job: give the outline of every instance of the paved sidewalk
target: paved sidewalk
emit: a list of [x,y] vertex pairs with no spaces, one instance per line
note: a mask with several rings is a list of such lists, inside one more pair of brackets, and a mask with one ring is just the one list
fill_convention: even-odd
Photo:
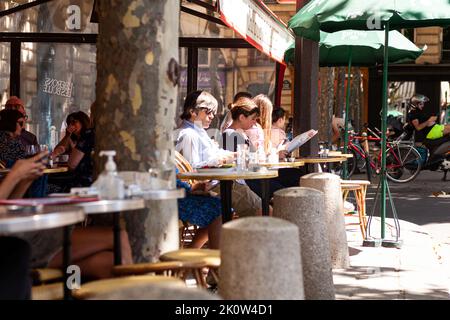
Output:
[[[344,300],[381,299],[385,300],[400,299],[450,299],[450,283],[449,279],[450,269],[449,259],[443,259],[443,253],[434,245],[430,236],[423,228],[415,224],[400,220],[400,238],[403,242],[401,249],[380,247],[362,247],[363,240],[358,226],[347,226],[347,239],[349,247],[351,268],[344,270],[333,269],[333,274],[337,300]],[[395,227],[392,219],[386,219],[386,239],[395,239]],[[371,235],[379,238],[380,230],[379,218],[373,218],[371,225]],[[346,222],[357,222],[357,217],[346,217]]]

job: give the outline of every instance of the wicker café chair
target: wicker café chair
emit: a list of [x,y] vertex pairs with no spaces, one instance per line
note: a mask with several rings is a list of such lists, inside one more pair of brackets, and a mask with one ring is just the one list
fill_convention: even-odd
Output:
[[[187,222],[182,222],[184,221],[179,220],[180,244],[180,248],[185,248],[192,240],[198,228],[198,227]],[[193,172],[194,170],[190,164],[179,152],[175,151],[175,161],[177,169],[180,173],[189,172]],[[196,182],[193,180],[185,181],[191,185]]]
[[363,239],[365,239],[366,235],[367,220],[366,211],[366,196],[368,185],[370,185],[370,182],[365,180],[341,180],[341,189],[343,197],[343,201],[346,200],[350,191],[354,192],[358,213],[359,220],[359,224],[361,232]]

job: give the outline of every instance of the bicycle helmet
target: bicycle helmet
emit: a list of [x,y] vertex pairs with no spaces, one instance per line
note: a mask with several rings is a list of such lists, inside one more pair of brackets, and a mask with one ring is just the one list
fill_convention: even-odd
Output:
[[414,108],[418,107],[419,103],[423,103],[423,104],[429,101],[429,98],[424,95],[420,94],[416,94],[410,98],[410,103]]

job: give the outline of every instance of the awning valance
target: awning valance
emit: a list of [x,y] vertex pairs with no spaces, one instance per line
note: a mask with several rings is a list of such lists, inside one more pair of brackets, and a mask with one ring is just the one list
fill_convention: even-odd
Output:
[[295,38],[292,32],[288,29],[286,24],[281,21],[262,1],[256,0],[219,0],[219,11],[221,20],[256,48],[266,54],[273,59],[284,64],[284,53],[290,45],[295,42]]

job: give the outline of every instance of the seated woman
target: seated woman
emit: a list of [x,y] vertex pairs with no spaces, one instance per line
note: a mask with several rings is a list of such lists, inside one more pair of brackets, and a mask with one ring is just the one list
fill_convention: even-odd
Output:
[[[71,114],[70,123],[68,130],[73,132],[62,140],[66,139],[66,143],[60,143],[58,148],[57,146],[52,156],[58,155],[62,151],[66,151],[70,148],[68,163],[69,172],[64,174],[54,175],[50,176],[50,183],[49,190],[52,192],[70,192],[70,189],[74,187],[89,187],[93,182],[93,168],[92,151],[94,150],[95,134],[94,129],[90,127],[90,121],[86,114],[82,111]],[[75,135],[76,142],[74,144],[71,135]],[[77,135],[79,132],[79,138]]]
[[59,155],[64,154],[69,154],[74,149],[77,142],[83,133],[90,128],[90,119],[88,115],[82,111],[80,111],[69,114],[66,119],[66,133],[65,135],[54,149],[51,154],[51,158],[56,159]]
[[219,249],[221,225],[222,225],[221,212],[221,203],[219,198],[211,196],[208,192],[205,191],[206,183],[198,183],[191,186],[187,183],[177,179],[177,188],[184,188],[186,191],[186,197],[178,200],[178,208],[179,218],[184,222],[188,222],[199,227],[190,245],[191,248],[202,248],[204,244],[208,241],[208,249]]
[[[192,166],[197,168],[204,166],[217,166],[234,157],[234,153],[228,151],[220,148],[213,142],[206,131],[214,117],[217,110],[218,102],[211,94],[205,91],[197,91],[187,94],[183,108],[183,114],[180,116],[183,121],[178,131],[176,146],[176,150],[181,153]],[[261,207],[261,199],[244,184],[238,182],[233,184],[232,193],[232,206],[240,216],[253,216],[262,212]],[[219,193],[219,186],[215,187],[214,192]]]
[[[258,144],[260,152],[266,155],[268,155],[272,148],[277,146],[272,146],[271,135],[273,106],[271,100],[265,95],[259,95],[252,99],[260,110],[260,115],[259,122],[260,126],[255,129],[255,125],[251,129],[246,131],[251,141]],[[285,168],[277,170],[279,175],[276,181],[285,188],[299,186],[300,177],[306,173],[305,169],[303,168]],[[279,157],[282,158],[286,155],[285,151],[279,151]],[[255,189],[258,186],[254,186]]]
[[[0,300],[29,300],[31,295],[30,266],[31,250],[28,242],[22,239],[15,237],[6,237],[0,236],[0,249],[3,255],[8,258],[0,260]],[[17,160],[0,185],[0,199],[17,198],[21,198],[34,179],[42,175],[46,165],[41,160],[47,153],[42,153],[34,157],[26,160]]]
[[[223,139],[225,148],[231,151],[236,151],[238,144],[246,144],[251,152],[256,152],[257,150],[253,143],[246,134],[247,130],[255,125],[258,117],[259,117],[259,109],[253,100],[248,98],[240,98],[233,106],[231,110],[232,122],[230,126],[223,132]],[[246,183],[252,191],[261,197],[262,195],[261,184],[261,180],[245,180]],[[278,180],[278,178],[269,179],[269,196],[272,197],[274,192],[284,187]]]
[[[112,277],[113,259],[113,235],[111,227],[97,227],[90,226],[86,227],[75,227],[72,236],[72,258],[73,264],[78,265],[81,269],[83,279],[99,279]],[[61,229],[50,229],[37,232],[18,233],[16,237],[28,242],[27,248],[31,247],[31,257],[26,259],[27,265],[27,276],[26,283],[29,283],[29,268],[40,268],[45,267],[62,268],[62,234]],[[16,161],[11,171],[0,185],[0,199],[11,198],[21,198],[34,179],[42,176],[46,165],[41,160],[49,153],[43,152],[30,159]],[[122,263],[127,264],[132,263],[131,248],[129,242],[127,232],[121,231],[122,257]],[[1,297],[2,280],[0,277],[0,295]]]

